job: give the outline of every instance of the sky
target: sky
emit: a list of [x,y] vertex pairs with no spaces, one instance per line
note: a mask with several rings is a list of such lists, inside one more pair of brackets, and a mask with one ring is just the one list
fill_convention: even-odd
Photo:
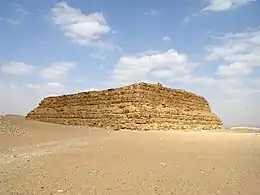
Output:
[[160,83],[167,87],[186,90],[204,96],[208,101],[213,112],[218,115],[226,126],[260,126],[260,0],[254,0],[134,0],[130,1],[116,0],[105,1],[101,0],[18,0],[1,0],[0,13],[0,115],[9,113],[25,115],[39,104],[44,97],[93,90],[100,90],[118,87],[138,82]]

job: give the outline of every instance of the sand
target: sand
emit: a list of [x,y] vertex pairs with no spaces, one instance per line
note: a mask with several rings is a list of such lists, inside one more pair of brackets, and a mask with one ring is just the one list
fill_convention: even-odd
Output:
[[260,195],[260,133],[208,132],[143,132],[117,131],[102,129],[71,127],[26,120],[22,117],[14,116],[5,117],[28,130],[28,134],[24,136],[18,136],[0,135],[0,194],[77,194],[104,195],[144,194],[151,195],[155,194],[202,195],[210,194],[233,195]]

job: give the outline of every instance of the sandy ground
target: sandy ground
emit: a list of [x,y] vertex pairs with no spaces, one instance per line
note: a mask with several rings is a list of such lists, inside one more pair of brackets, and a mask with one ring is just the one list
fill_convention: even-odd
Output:
[[24,118],[10,115],[9,119],[28,129],[30,135],[17,137],[4,135],[0,135],[0,194],[76,194],[105,195],[144,194],[151,195],[155,194],[198,195],[214,194],[231,195],[260,195],[260,134],[256,133],[196,132],[136,132],[70,127],[25,120]]

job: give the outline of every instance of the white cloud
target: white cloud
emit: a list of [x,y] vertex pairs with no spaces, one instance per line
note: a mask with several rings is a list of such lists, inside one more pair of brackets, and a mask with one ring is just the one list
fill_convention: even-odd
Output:
[[27,12],[22,5],[17,3],[12,3],[12,4],[15,8],[15,12],[19,14],[27,15],[28,14],[28,10]]
[[168,36],[164,36],[163,39],[163,41],[171,41],[171,38]]
[[207,47],[207,55],[206,59],[210,61],[220,61],[225,63],[226,65],[219,66],[218,69],[217,74],[221,76],[239,76],[237,77],[249,75],[255,68],[260,67],[260,28],[255,29],[250,29],[244,32],[234,34],[230,33],[220,37],[216,38],[218,42],[216,45],[211,46]]
[[41,84],[29,84],[25,85],[25,87],[31,90],[33,90],[33,92],[41,97],[43,97],[53,95],[58,95],[63,94],[66,90],[65,86],[62,84],[58,82],[47,82],[49,83]]
[[58,89],[56,88],[62,89],[66,88],[61,84],[57,82],[50,82],[45,85],[48,87],[53,88]]
[[106,59],[106,57],[100,53],[91,53],[90,56],[95,59],[104,60]]
[[155,77],[157,78],[170,79],[173,77],[181,77],[189,73],[191,68],[189,65],[187,56],[176,51],[171,49],[166,52],[162,53],[158,52],[147,52],[133,56],[127,56],[121,57],[115,66],[113,72],[113,76],[112,76],[115,81],[122,82],[135,82],[149,79]]
[[51,87],[49,88],[60,88],[64,89],[65,88],[61,83],[57,82],[49,82],[47,83],[42,85],[36,84],[31,84],[31,83],[24,85],[28,88],[33,89],[37,89],[45,87],[47,88]]
[[190,22],[191,19],[198,16],[198,14],[196,13],[192,13],[188,15],[183,19],[182,23],[185,24],[189,22]]
[[159,13],[157,11],[151,8],[151,9],[148,10],[150,11],[144,12],[144,15],[153,16],[155,16]]
[[160,53],[160,51],[154,50],[148,50],[143,52],[142,52],[135,55],[136,57],[140,57],[148,55],[153,55],[159,53]]
[[225,11],[237,8],[238,7],[240,7],[256,1],[257,0],[209,0],[209,4],[201,11],[206,12],[216,12]]
[[41,74],[43,78],[53,80],[60,80],[66,78],[68,70],[75,67],[76,66],[75,63],[69,62],[55,62],[48,67],[42,70],[41,69]]
[[60,27],[64,33],[64,35],[68,37],[73,41],[79,44],[98,47],[103,48],[113,48],[116,46],[110,41],[103,41],[103,37],[111,31],[111,29],[108,24],[103,14],[98,12],[87,14],[84,13],[79,9],[74,8],[70,6],[65,2],[56,3],[54,8],[52,8],[52,17],[55,24],[60,26]]
[[6,74],[17,75],[27,75],[33,72],[35,68],[34,67],[34,66],[26,64],[22,62],[21,62],[12,61],[7,64],[2,65],[1,67],[1,71]]
[[252,71],[250,67],[245,63],[237,62],[235,62],[227,66],[219,66],[217,70],[217,75],[225,77],[239,77],[250,74]]
[[183,20],[183,23],[188,23],[190,20],[190,16],[186,16]]

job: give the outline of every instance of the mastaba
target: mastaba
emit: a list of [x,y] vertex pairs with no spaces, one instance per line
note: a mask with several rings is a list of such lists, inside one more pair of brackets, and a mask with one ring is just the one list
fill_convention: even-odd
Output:
[[68,125],[85,125],[93,127],[136,130],[216,130],[222,128],[222,123],[219,117],[211,111],[209,104],[205,98],[183,90],[178,90],[165,87],[160,84],[137,83],[128,86],[100,91],[93,91],[45,98],[40,102],[39,106],[27,114],[26,118],[29,119],[53,123]]

